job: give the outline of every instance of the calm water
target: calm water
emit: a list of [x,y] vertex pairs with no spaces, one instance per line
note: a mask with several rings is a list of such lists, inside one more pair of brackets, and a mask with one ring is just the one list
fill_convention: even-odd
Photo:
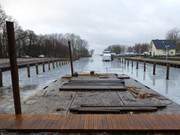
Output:
[[[151,64],[147,64],[147,70],[145,73],[143,70],[143,63],[139,63],[139,69],[136,69],[135,64],[135,62],[133,69],[131,66],[131,61],[129,67],[126,66],[128,65],[121,64],[119,60],[115,60],[111,62],[104,62],[102,61],[102,57],[98,55],[96,55],[91,58],[83,58],[79,60],[74,62],[74,70],[78,72],[84,72],[93,70],[97,72],[115,73],[119,73],[119,74],[123,73],[126,74],[139,81],[160,93],[165,96],[180,104],[180,69],[176,68],[171,68],[170,71],[170,80],[166,80],[165,78],[166,74],[166,68],[163,66],[158,66],[157,64],[156,74],[154,77],[152,74],[152,66]],[[31,67],[31,78],[27,78],[27,72],[26,68],[22,69],[19,70],[20,81],[20,85],[21,87],[25,87],[27,89],[35,89],[35,87],[43,87],[47,85],[54,80],[59,78],[64,75],[70,73],[70,70],[69,65],[65,65],[61,67],[56,68],[50,71],[47,70],[47,64],[46,66],[46,72],[42,74],[42,68],[43,67],[39,66],[40,74],[38,75],[35,74],[35,67]],[[11,84],[10,73],[9,71],[3,73],[3,82],[5,87],[9,87]],[[21,94],[26,97],[27,95],[27,97],[33,93],[37,91],[33,90],[25,90],[27,91],[22,91]]]

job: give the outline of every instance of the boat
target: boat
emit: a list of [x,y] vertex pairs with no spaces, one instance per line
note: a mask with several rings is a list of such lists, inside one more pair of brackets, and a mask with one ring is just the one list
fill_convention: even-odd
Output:
[[112,61],[112,56],[110,51],[104,51],[102,57],[103,61]]

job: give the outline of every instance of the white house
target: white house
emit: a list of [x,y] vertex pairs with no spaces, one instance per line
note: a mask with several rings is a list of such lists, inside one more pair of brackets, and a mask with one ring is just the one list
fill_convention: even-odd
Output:
[[164,55],[174,56],[176,53],[176,44],[171,40],[152,40],[150,46],[151,46],[150,51],[150,55],[153,56],[166,56]]

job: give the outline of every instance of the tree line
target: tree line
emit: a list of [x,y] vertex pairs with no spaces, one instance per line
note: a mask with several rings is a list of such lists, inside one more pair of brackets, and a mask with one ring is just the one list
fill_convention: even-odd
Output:
[[124,45],[111,45],[106,48],[105,51],[111,51],[113,53],[120,54],[124,54],[126,52],[132,52],[138,54],[143,54],[144,52],[148,52],[149,50],[150,45],[147,43],[137,43],[133,46],[130,46],[128,47]]
[[88,42],[79,36],[72,33],[62,34],[58,33],[54,34],[36,34],[34,31],[30,30],[23,30],[21,26],[12,18],[5,13],[5,12],[0,5],[0,58],[4,58],[8,57],[7,46],[7,41],[6,26],[5,22],[6,20],[13,21],[14,23],[16,45],[16,47],[17,56],[20,57],[28,56],[33,57],[37,57],[40,55],[45,55],[45,57],[67,57],[69,56],[68,47],[68,41],[70,41],[71,42],[73,55],[77,57],[85,57],[90,55],[94,52],[88,50]]

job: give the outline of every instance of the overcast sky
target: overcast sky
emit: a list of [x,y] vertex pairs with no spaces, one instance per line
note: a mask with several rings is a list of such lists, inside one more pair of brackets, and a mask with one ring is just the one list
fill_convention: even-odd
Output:
[[180,0],[0,0],[2,6],[6,13],[16,19],[23,28],[24,29],[29,29],[34,30],[37,34],[42,33],[74,33],[79,35],[88,41],[90,48],[94,48],[98,52],[102,50],[106,47],[111,44],[117,44],[132,45],[138,42],[149,42],[153,39],[160,39],[164,38],[167,31],[175,27],[180,28]]

